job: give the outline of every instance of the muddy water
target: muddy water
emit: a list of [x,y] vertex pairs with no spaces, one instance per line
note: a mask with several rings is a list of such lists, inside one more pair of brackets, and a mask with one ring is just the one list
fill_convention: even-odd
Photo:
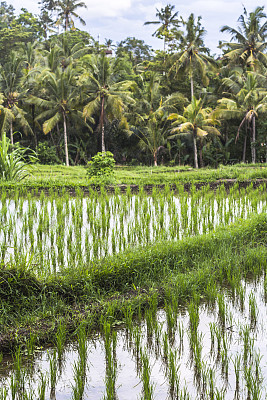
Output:
[[[266,399],[267,393],[267,310],[264,292],[264,278],[251,282],[243,282],[238,290],[239,294],[225,290],[219,294],[219,298],[212,306],[202,302],[194,309],[199,318],[196,331],[200,350],[199,365],[192,341],[192,307],[191,311],[191,325],[188,308],[182,308],[174,311],[174,328],[167,324],[166,309],[159,310],[153,323],[154,328],[151,332],[149,323],[145,320],[138,324],[134,322],[134,332],[125,328],[117,330],[117,340],[112,352],[112,359],[116,366],[114,377],[116,394],[112,397],[121,400],[148,398],[144,394],[144,383],[142,363],[140,360],[141,354],[147,354],[149,362],[149,383],[153,389],[151,398],[160,400],[173,398],[192,399]],[[25,374],[25,386],[23,392],[27,399],[37,399],[41,373],[48,378],[45,399],[69,400],[74,398],[74,364],[78,362],[77,342],[66,346],[62,361],[57,364],[57,380],[54,393],[50,391],[49,374],[50,365],[49,360],[54,349],[36,352],[35,358],[23,357],[23,370]],[[107,355],[105,349],[104,337],[98,334],[88,340],[86,372],[86,382],[82,399],[104,399],[106,392]],[[11,399],[12,360],[6,358],[1,364],[1,384],[8,392],[6,399]],[[171,397],[170,372],[170,353],[174,354],[176,374],[175,378],[180,387],[174,393]],[[140,337],[140,350],[138,354],[137,337]]]

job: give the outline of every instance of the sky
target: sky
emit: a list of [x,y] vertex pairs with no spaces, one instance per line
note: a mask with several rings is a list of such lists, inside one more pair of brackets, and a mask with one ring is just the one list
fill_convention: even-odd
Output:
[[[84,28],[75,20],[76,27],[87,31],[96,39],[99,37],[101,43],[105,43],[105,38],[111,39],[116,43],[128,37],[135,37],[143,40],[155,49],[163,49],[163,41],[152,37],[152,33],[156,30],[156,26],[152,25],[144,26],[144,22],[156,20],[156,9],[164,8],[168,4],[174,5],[176,10],[185,20],[191,13],[202,16],[202,24],[207,32],[205,39],[206,46],[210,48],[213,53],[220,54],[220,50],[217,48],[219,40],[230,40],[229,35],[220,33],[220,28],[224,25],[228,25],[232,27],[237,27],[237,21],[245,6],[248,12],[253,11],[257,6],[263,6],[266,0],[263,0],[259,3],[255,3],[255,0],[193,0],[180,1],[176,0],[167,0],[166,2],[147,0],[83,0],[87,6],[87,9],[82,8],[77,11],[80,16],[87,22]],[[35,14],[39,14],[38,1],[34,0],[23,0],[23,7]],[[6,1],[8,4],[12,4],[18,13],[22,5],[21,0]]]

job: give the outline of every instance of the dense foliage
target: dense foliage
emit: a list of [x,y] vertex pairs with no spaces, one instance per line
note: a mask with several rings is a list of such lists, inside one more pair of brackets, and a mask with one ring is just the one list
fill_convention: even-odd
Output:
[[88,162],[87,168],[88,174],[91,179],[91,181],[97,184],[100,184],[107,183],[111,182],[114,175],[114,171],[115,161],[112,153],[108,151],[106,152],[99,152],[94,156],[93,156],[91,161]]
[[34,15],[25,9],[17,16],[13,7],[1,1],[0,12],[0,49],[1,53],[0,74],[0,128],[2,133],[7,131],[12,145],[14,141],[37,150],[43,163],[63,163],[67,165],[84,165],[99,151],[111,151],[119,164],[189,164],[193,166],[215,166],[240,162],[267,162],[266,118],[267,106],[267,22],[264,7],[257,7],[249,13],[246,9],[239,18],[237,27],[224,26],[221,31],[230,33],[229,43],[220,44],[222,56],[217,59],[204,44],[205,31],[200,18],[192,13],[186,21],[170,4],[156,12],[156,20],[143,23],[156,25],[154,35],[164,42],[164,51],[155,51],[142,40],[131,37],[122,40],[115,46],[109,39],[102,45],[85,31],[75,29],[75,20],[85,23],[80,16],[84,3],[73,0],[52,1],[42,0],[40,4],[40,15]]

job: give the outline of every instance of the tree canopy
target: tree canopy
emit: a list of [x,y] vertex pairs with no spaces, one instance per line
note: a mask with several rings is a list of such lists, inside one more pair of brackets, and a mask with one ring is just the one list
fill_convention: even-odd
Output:
[[214,157],[217,162],[267,162],[266,112],[267,107],[267,17],[263,6],[258,6],[253,10],[244,9],[237,21],[236,28],[225,24],[220,31],[229,34],[229,40],[220,43],[221,56],[212,55],[205,42],[206,31],[201,17],[192,13],[186,18],[171,4],[155,9],[155,19],[143,23],[155,27],[153,36],[163,41],[163,50],[156,50],[137,37],[129,36],[116,43],[110,38],[105,38],[103,43],[89,34],[87,30],[77,29],[76,23],[85,24],[86,3],[78,0],[40,0],[40,14],[33,14],[23,7],[18,14],[13,6],[2,0],[0,6],[0,130],[8,135],[12,144],[17,142],[40,151],[50,148],[55,157],[49,161],[65,162],[67,166],[85,163],[99,151],[113,151],[117,162],[144,163],[151,164],[185,162],[196,167],[211,164]]

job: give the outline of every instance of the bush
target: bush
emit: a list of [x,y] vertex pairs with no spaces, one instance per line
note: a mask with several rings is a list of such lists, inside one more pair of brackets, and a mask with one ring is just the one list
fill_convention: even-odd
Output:
[[41,164],[45,164],[49,165],[58,164],[60,163],[60,161],[57,155],[56,148],[54,145],[50,146],[47,142],[40,142],[37,147],[37,153],[39,161]]
[[97,185],[104,184],[109,184],[114,182],[114,173],[115,161],[112,153],[108,151],[106,152],[99,152],[93,157],[91,161],[88,162],[87,166],[88,174],[90,179],[90,183],[97,184]]

